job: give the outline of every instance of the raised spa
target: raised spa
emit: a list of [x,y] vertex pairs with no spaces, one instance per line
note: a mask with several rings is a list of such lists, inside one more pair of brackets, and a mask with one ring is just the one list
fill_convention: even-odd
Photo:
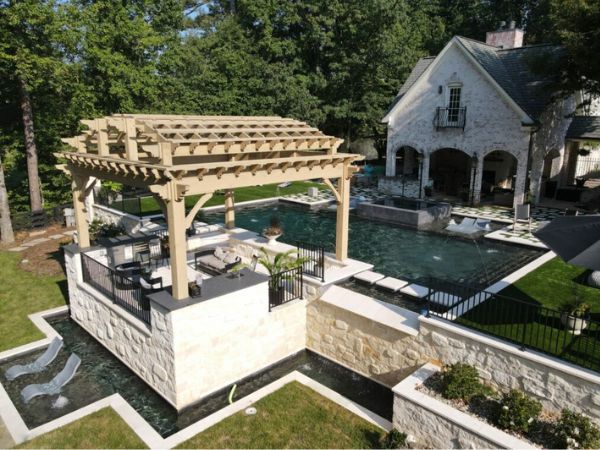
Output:
[[358,204],[357,209],[358,216],[394,223],[405,225],[417,228],[428,228],[438,223],[450,218],[452,208],[450,204],[444,203],[430,202],[421,200],[398,197],[387,197],[387,198],[371,202],[366,202]]

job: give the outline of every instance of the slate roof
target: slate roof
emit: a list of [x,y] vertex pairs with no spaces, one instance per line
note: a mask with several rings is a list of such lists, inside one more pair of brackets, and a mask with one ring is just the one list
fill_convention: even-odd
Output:
[[[541,59],[557,57],[561,51],[561,47],[549,44],[543,45],[526,46],[512,49],[504,49],[486,44],[478,41],[458,36],[456,38],[459,42],[489,74],[508,95],[534,120],[538,119],[546,106],[551,101],[551,90],[547,88],[551,81],[548,77],[532,71],[532,64]],[[389,109],[388,113],[393,108],[433,61],[436,57],[427,57],[419,60],[397,95]]]
[[568,129],[566,137],[573,139],[579,139],[600,140],[600,116],[575,116],[572,121]]

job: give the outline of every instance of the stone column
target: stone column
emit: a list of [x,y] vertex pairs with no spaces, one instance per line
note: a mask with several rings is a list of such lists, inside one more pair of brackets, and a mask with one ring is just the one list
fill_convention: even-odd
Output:
[[531,167],[530,190],[532,197],[532,203],[537,204],[540,200],[541,188],[542,176],[545,162],[545,158],[541,157],[533,158]]
[[86,187],[89,177],[87,176],[83,176],[73,173],[72,176],[72,187],[74,211],[77,233],[79,247],[83,249],[84,248],[90,247],[89,229],[88,226],[85,201],[86,194],[85,196]]
[[472,172],[471,188],[472,196],[472,201],[473,205],[479,205],[481,198],[481,192],[483,172],[484,162],[484,157],[478,157],[478,158],[473,171]]
[[234,198],[234,190],[226,190],[225,195],[225,225],[227,229],[231,229],[235,228],[235,221]]
[[[386,149],[386,176],[391,177],[395,176],[396,166],[396,161],[395,156],[396,152],[393,148],[390,139],[388,139]],[[389,131],[388,136],[389,138]]]
[[518,160],[516,176],[516,183],[514,192],[514,196],[513,207],[523,204],[525,201],[525,189],[527,173],[527,154],[523,153]]
[[183,198],[179,199],[170,199],[166,201],[168,231],[169,233],[169,240],[170,256],[172,279],[172,297],[178,300],[188,298],[187,263],[187,254],[185,220],[185,203]]
[[336,259],[340,261],[347,259],[348,255],[349,214],[350,192],[350,184],[348,166],[344,165],[343,173],[338,182],[338,191],[340,198],[337,207],[336,230]]
[[422,158],[420,164],[419,171],[420,189],[419,198],[424,198],[424,188],[428,185],[429,181],[430,159],[430,153],[423,150]]

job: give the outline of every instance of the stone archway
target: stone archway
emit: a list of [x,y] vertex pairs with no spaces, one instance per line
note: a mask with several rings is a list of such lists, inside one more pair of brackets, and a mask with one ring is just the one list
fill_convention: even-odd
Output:
[[429,167],[429,178],[432,182],[434,195],[445,197],[456,197],[462,201],[468,201],[471,195],[471,180],[473,165],[473,160],[471,156],[464,151],[456,148],[441,148],[432,152],[430,156]]
[[508,206],[513,206],[515,193],[518,162],[517,158],[512,154],[503,150],[493,150],[485,155],[482,168],[481,197],[482,201],[488,201],[497,204]]

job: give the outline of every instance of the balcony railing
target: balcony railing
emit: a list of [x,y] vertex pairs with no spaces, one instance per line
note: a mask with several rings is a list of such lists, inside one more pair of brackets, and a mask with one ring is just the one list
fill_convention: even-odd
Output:
[[143,291],[139,283],[130,278],[120,274],[85,254],[81,254],[83,281],[88,284],[134,316],[146,323],[150,324],[151,320],[151,316],[149,300]]
[[438,107],[436,110],[435,120],[434,123],[437,130],[449,128],[459,128],[464,130],[466,118],[466,107],[452,108],[446,108]]
[[296,299],[302,298],[303,292],[303,272],[302,267],[297,267],[271,276],[269,283],[269,310],[275,307]]

